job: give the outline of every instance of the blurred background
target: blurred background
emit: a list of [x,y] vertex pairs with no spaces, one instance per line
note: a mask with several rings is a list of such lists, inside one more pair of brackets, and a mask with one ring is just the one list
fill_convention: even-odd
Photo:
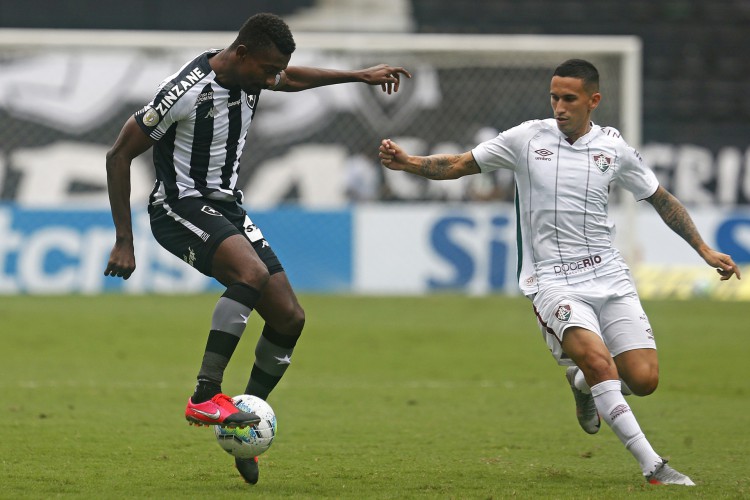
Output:
[[[151,237],[144,205],[154,177],[148,152],[133,167],[133,206],[139,271],[126,283],[101,276],[114,238],[106,193],[104,157],[126,119],[151,99],[159,82],[204,49],[228,45],[245,19],[256,12],[273,12],[287,19],[299,44],[291,64],[357,69],[382,62],[407,67],[414,75],[394,97],[361,85],[343,85],[294,94],[264,92],[243,158],[241,181],[248,209],[282,259],[296,288],[301,291],[376,294],[420,294],[448,290],[478,294],[517,293],[512,176],[502,172],[441,184],[382,170],[377,161],[379,139],[392,136],[415,154],[464,151],[527,119],[549,117],[548,84],[554,66],[568,57],[590,58],[602,71],[604,103],[594,116],[596,123],[617,127],[655,171],[661,183],[688,206],[707,241],[745,266],[750,262],[750,66],[747,56],[750,3],[746,0],[451,0],[262,0],[244,3],[222,0],[210,2],[138,0],[112,5],[88,0],[0,2],[0,271],[0,293],[201,292],[216,285],[158,247]],[[618,245],[628,257],[645,298],[705,296],[726,299],[750,299],[750,290],[739,283],[718,284],[713,274],[686,244],[664,227],[650,206],[636,206],[619,192],[612,210],[618,229]]]

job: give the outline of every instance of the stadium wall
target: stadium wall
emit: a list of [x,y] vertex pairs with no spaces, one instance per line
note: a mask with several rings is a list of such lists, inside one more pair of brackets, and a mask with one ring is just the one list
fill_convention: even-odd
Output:
[[[250,213],[282,260],[296,290],[303,292],[377,294],[416,294],[454,292],[473,294],[518,293],[515,276],[516,264],[515,216],[512,204],[366,204],[339,210],[315,210],[289,206]],[[146,213],[134,213],[137,270],[128,281],[102,276],[114,238],[109,209],[62,207],[30,208],[8,203],[0,207],[0,294],[132,293],[195,293],[219,289],[217,284],[162,249],[151,236]],[[727,299],[750,300],[748,281],[721,283],[686,244],[668,230],[653,210],[646,207],[637,214],[638,262],[632,267],[644,298],[706,296]],[[702,209],[694,212],[696,222],[709,243],[747,267],[750,262],[750,211]],[[613,212],[614,221],[631,221],[620,209]]]
[[[294,63],[328,67],[362,67],[386,60],[410,68],[416,75],[391,97],[363,84],[328,87],[295,94],[263,93],[260,114],[251,128],[239,182],[249,210],[283,260],[293,282],[299,291],[410,294],[455,291],[470,293],[515,293],[515,238],[512,177],[507,170],[438,183],[381,168],[377,161],[377,145],[383,137],[393,137],[414,153],[461,152],[526,119],[549,117],[548,82],[550,68],[565,56],[591,57],[606,75],[608,101],[597,110],[596,121],[618,127],[632,144],[639,143],[639,90],[640,42],[632,37],[577,38],[513,37],[384,37],[386,45],[373,52],[372,39],[354,35],[316,36],[300,36],[300,48]],[[105,184],[104,157],[126,119],[151,99],[160,79],[201,50],[229,42],[234,33],[192,33],[188,48],[184,34],[156,34],[136,33],[98,32],[94,48],[89,31],[51,33],[0,30],[0,124],[0,293],[165,293],[206,291],[216,285],[158,247],[151,236],[143,206],[153,183],[153,167],[147,154],[137,158],[132,169],[132,190],[139,270],[128,282],[102,276],[113,237]],[[717,154],[692,144],[646,143],[640,150],[664,186],[689,205],[709,241],[747,266],[749,251],[750,152],[731,147]],[[715,291],[713,276],[684,243],[675,239],[647,207],[642,213],[621,217],[621,234],[628,235],[624,247],[647,296],[677,296],[695,293],[745,297],[750,294],[734,282]],[[614,211],[626,212],[615,192]],[[351,52],[353,44],[368,50]]]

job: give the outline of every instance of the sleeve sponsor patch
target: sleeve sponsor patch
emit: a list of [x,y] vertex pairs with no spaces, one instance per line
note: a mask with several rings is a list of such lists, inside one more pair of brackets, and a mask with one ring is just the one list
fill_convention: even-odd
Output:
[[154,108],[150,106],[146,106],[143,111],[142,119],[142,123],[148,127],[153,127],[157,125],[161,119],[158,113]]

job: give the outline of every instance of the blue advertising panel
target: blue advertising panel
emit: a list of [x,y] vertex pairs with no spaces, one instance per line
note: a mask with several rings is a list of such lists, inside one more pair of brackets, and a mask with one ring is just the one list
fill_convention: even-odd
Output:
[[[92,293],[122,291],[128,293],[184,293],[218,289],[219,285],[161,248],[151,235],[147,214],[138,212],[133,214],[133,224],[137,270],[127,281],[102,275],[114,240],[113,223],[108,209],[31,209],[12,204],[0,205],[0,289],[0,293]],[[259,226],[283,263],[294,287],[300,291],[342,291],[350,289],[352,276],[351,215],[348,211],[313,211],[297,208],[283,208],[254,213],[250,216]]]

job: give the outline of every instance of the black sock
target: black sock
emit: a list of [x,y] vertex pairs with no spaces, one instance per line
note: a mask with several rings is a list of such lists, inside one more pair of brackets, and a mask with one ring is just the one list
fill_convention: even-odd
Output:
[[224,371],[235,350],[245,328],[247,320],[260,296],[260,292],[249,286],[241,283],[237,283],[229,286],[217,303],[212,319],[211,327],[198,376],[199,388],[203,382],[211,383],[205,391],[196,389],[194,402],[200,402],[209,399],[221,391]]
[[199,381],[196,386],[195,391],[191,399],[193,403],[198,404],[209,400],[217,394],[221,392],[221,388],[220,386],[209,381]]
[[265,400],[280,381],[291,362],[291,357],[298,338],[281,335],[266,324],[255,350],[256,359],[245,391],[246,394],[254,395]]

